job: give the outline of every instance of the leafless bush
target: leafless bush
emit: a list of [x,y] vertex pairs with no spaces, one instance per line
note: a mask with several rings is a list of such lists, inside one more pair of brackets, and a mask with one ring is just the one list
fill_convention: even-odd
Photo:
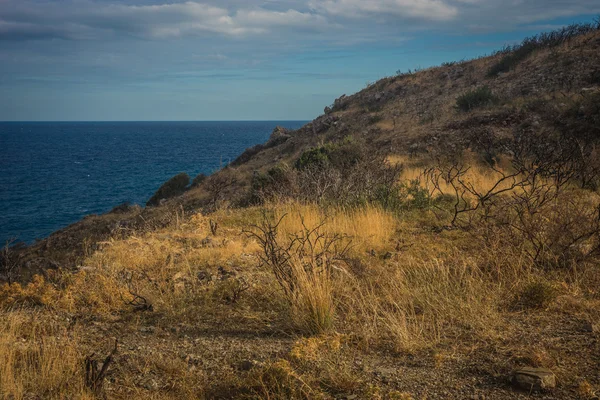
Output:
[[13,282],[15,274],[20,264],[21,256],[18,250],[17,246],[16,239],[11,239],[6,242],[4,247],[0,251],[0,277],[4,277],[5,280],[10,284]]
[[262,221],[257,225],[253,225],[250,229],[244,230],[245,234],[257,241],[261,247],[260,259],[262,264],[270,268],[282,289],[288,296],[292,296],[298,284],[293,262],[300,262],[304,271],[312,273],[313,268],[324,270],[336,269],[335,263],[345,261],[351,242],[348,237],[338,234],[327,234],[322,231],[326,221],[323,221],[314,227],[307,227],[302,217],[303,230],[290,236],[284,245],[278,234],[279,226],[286,215],[274,222],[264,211]]
[[578,190],[573,186],[577,172],[570,154],[534,140],[532,136],[515,143],[511,172],[506,172],[490,164],[494,178],[486,188],[477,187],[469,178],[469,168],[456,161],[438,165],[425,171],[433,194],[450,194],[454,199],[450,213],[450,226],[482,233],[485,240],[501,236],[515,243],[526,243],[525,251],[533,262],[544,265],[565,266],[574,261],[580,261],[600,254],[600,204],[596,195],[590,192]]
[[218,228],[218,224],[217,222],[210,219],[209,222],[211,232],[213,236],[216,236],[217,234]]
[[126,271],[122,271],[120,275],[122,278],[127,288],[130,298],[126,299],[121,294],[121,299],[125,304],[133,307],[134,311],[144,312],[145,311],[153,311],[154,309],[152,304],[146,297],[141,295],[140,292],[138,283],[139,279],[146,279],[152,284],[157,285],[146,273],[140,273],[138,278],[136,277],[134,272]]
[[396,165],[389,165],[383,156],[375,155],[366,156],[358,160],[353,164],[339,168],[334,165],[314,165],[298,170],[298,176],[299,196],[302,200],[320,203],[333,203],[343,205],[357,205],[369,202],[379,202],[386,207],[392,205],[395,196],[400,188],[398,182],[403,167]]
[[109,368],[113,361],[114,356],[117,350],[118,342],[116,339],[114,347],[104,360],[100,369],[99,370],[98,360],[94,358],[95,356],[95,352],[85,358],[85,385],[96,395],[100,395],[103,390],[103,385]]
[[212,210],[216,210],[225,197],[226,191],[237,182],[235,175],[232,171],[223,170],[218,173],[212,175],[205,179],[204,187],[209,196],[209,208]]

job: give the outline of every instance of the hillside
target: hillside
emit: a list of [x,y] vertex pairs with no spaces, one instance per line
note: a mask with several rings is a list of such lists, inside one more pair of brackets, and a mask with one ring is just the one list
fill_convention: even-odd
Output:
[[[178,177],[145,207],[121,205],[108,214],[89,217],[27,248],[6,248],[2,254],[3,279],[12,282],[0,287],[0,354],[6,362],[0,369],[0,398],[283,398],[510,399],[518,398],[593,399],[600,389],[600,96],[600,32],[597,25],[580,25],[532,38],[488,57],[393,76],[374,83],[354,95],[339,97],[321,116],[295,132],[277,128],[268,142],[247,150],[229,166],[211,176],[197,178],[191,187],[177,188]],[[514,375],[521,368],[541,368],[554,382],[537,383],[530,372]],[[97,366],[110,353],[105,373]]]

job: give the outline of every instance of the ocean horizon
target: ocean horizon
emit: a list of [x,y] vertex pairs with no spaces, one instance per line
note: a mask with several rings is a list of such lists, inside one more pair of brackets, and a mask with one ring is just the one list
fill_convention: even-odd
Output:
[[210,174],[232,161],[247,148],[266,141],[274,128],[279,125],[291,129],[297,129],[309,121],[5,121],[0,123],[0,206],[4,210],[0,217],[0,245],[11,239],[31,243],[73,223],[88,215],[109,212],[114,206],[124,203],[144,205],[161,184],[178,173],[185,172],[192,178],[201,173]]

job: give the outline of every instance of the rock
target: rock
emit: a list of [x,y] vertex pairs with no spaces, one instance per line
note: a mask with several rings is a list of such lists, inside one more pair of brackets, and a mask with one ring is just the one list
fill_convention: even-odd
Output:
[[583,327],[583,331],[595,334],[599,334],[600,332],[600,324],[595,324],[590,322],[586,322]]
[[276,126],[272,132],[270,136],[269,140],[275,140],[281,137],[285,137],[289,136],[289,130],[285,128],[280,126]]
[[521,368],[515,371],[512,380],[514,385],[524,390],[531,391],[537,391],[551,389],[556,386],[556,376],[550,369],[540,368],[524,367],[526,368]]
[[150,334],[155,332],[155,328],[150,326],[146,327],[142,327],[138,330],[142,333],[145,333]]
[[347,104],[348,98],[344,93],[343,95],[336,99],[335,99],[333,108],[337,110],[340,109],[345,108],[343,107]]
[[142,386],[147,390],[152,391],[156,391],[159,387],[159,386],[155,379],[151,379]]

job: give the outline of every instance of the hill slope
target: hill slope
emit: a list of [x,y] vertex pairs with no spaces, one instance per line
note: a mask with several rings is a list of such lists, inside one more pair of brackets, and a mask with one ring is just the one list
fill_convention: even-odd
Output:
[[[490,139],[510,135],[525,124],[535,124],[537,132],[554,131],[566,112],[581,105],[582,101],[592,102],[597,98],[600,79],[600,40],[598,34],[593,32],[581,35],[573,34],[554,42],[542,43],[508,70],[490,77],[488,72],[508,58],[504,52],[488,57],[383,79],[353,95],[340,97],[327,112],[297,131],[287,132],[276,130],[270,142],[248,150],[230,166],[163,207],[142,209],[122,207],[107,215],[91,216],[37,244],[27,251],[30,269],[37,271],[55,265],[76,265],[86,238],[88,246],[107,237],[162,226],[170,221],[175,209],[190,211],[204,209],[224,200],[233,205],[244,204],[255,171],[265,171],[279,164],[293,165],[303,151],[321,143],[336,142],[350,136],[371,151],[388,155],[411,156],[431,153],[433,148],[460,149],[477,147],[482,135]],[[457,98],[481,87],[488,87],[497,101],[467,112],[457,109]],[[414,165],[423,162],[416,158]]]

